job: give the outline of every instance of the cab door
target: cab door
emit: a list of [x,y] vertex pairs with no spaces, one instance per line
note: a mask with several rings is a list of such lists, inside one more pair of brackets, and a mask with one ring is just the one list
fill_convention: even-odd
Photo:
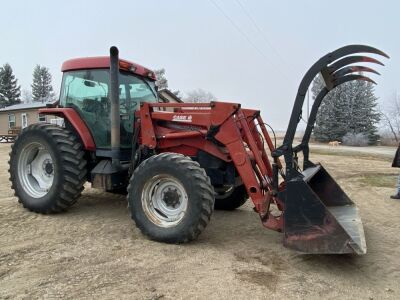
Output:
[[120,73],[119,83],[120,82],[119,92],[121,127],[120,131],[121,135],[121,148],[132,148],[132,142],[134,126],[134,117],[135,111],[139,109],[141,102],[149,102],[154,103],[158,101],[157,94],[155,88],[155,83],[144,78],[128,73]]

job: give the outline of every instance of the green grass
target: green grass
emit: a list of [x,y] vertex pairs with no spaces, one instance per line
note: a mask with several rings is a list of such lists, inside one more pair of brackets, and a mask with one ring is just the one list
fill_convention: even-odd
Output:
[[360,177],[360,182],[364,184],[369,186],[380,187],[394,188],[396,187],[398,174],[393,174],[373,173],[369,173],[371,174],[367,174]]

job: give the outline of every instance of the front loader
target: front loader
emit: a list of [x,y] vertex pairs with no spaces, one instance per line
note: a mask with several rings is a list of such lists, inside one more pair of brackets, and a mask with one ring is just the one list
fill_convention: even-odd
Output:
[[[379,50],[368,46],[350,45],[339,49],[319,59],[307,72],[300,84],[283,144],[275,149],[259,110],[245,109],[240,104],[223,102],[199,103],[159,103],[154,72],[139,65],[119,58],[118,48],[111,47],[110,56],[74,59],[65,62],[62,67],[63,79],[58,106],[41,109],[40,113],[59,116],[64,119],[64,127],[43,123],[30,125],[22,131],[12,148],[10,155],[10,179],[17,198],[27,209],[40,213],[54,213],[64,211],[77,201],[87,181],[91,182],[92,187],[111,192],[127,192],[129,211],[138,228],[151,239],[171,243],[181,243],[193,240],[205,229],[215,208],[230,210],[240,207],[250,198],[264,226],[283,233],[283,242],[286,247],[305,253],[325,254],[332,253],[366,254],[366,244],[362,223],[355,205],[325,169],[309,160],[309,142],[320,104],[329,91],[346,82],[354,80],[373,81],[360,72],[377,72],[365,66],[353,66],[354,63],[380,63],[377,59],[358,55],[365,52],[389,57]],[[304,135],[299,145],[293,143],[307,89],[319,73],[326,84],[315,99]],[[298,155],[303,152],[303,166],[299,164]]]

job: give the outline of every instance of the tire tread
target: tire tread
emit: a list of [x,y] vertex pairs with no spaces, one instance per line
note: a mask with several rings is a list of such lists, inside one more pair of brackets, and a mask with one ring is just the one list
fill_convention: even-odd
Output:
[[[128,187],[128,208],[131,213],[131,218],[135,221],[136,225],[142,233],[152,239],[170,243],[185,243],[196,239],[205,228],[209,222],[214,209],[214,191],[209,178],[203,168],[201,168],[199,164],[188,157],[177,153],[160,153],[162,154],[155,155],[147,159],[140,164],[132,174]],[[196,192],[201,200],[199,207],[200,209],[200,214],[196,219],[196,221],[191,222],[190,226],[172,238],[164,239],[161,240],[154,238],[151,229],[146,226],[136,218],[132,209],[132,205],[131,201],[138,201],[137,196],[133,198],[133,186],[135,183],[135,178],[141,174],[141,172],[150,166],[159,164],[160,162],[169,163],[179,170],[179,171],[188,173],[188,169],[196,184]]]
[[[80,196],[84,188],[84,184],[86,181],[86,161],[84,158],[85,153],[82,148],[82,146],[73,132],[55,125],[44,123],[40,123],[31,125],[23,129],[21,133],[16,139],[15,144],[12,145],[10,154],[9,167],[11,186],[15,193],[14,193],[18,200],[25,208],[38,213],[48,214],[53,213],[58,213],[66,210],[75,203]],[[17,188],[17,172],[12,167],[14,161],[18,156],[15,145],[16,144],[23,141],[24,137],[37,130],[44,132],[47,136],[55,142],[56,149],[60,154],[62,162],[62,182],[64,182],[61,189],[51,202],[51,204],[44,207],[38,207],[32,208],[25,202]]]

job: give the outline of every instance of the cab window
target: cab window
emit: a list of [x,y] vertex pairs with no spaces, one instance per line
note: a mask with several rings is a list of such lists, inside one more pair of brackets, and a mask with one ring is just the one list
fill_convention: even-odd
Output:
[[[96,70],[72,71],[64,73],[60,100],[60,104],[66,107],[72,107],[79,113],[91,131],[95,141],[97,148],[109,148],[111,141],[110,130],[111,132],[110,119],[109,82],[109,69],[94,69]],[[120,73],[119,82],[120,113],[121,117],[121,147],[127,148],[131,147],[134,119],[134,111],[140,107],[139,102],[157,102],[157,95],[154,82],[148,80],[134,75],[130,73]]]

